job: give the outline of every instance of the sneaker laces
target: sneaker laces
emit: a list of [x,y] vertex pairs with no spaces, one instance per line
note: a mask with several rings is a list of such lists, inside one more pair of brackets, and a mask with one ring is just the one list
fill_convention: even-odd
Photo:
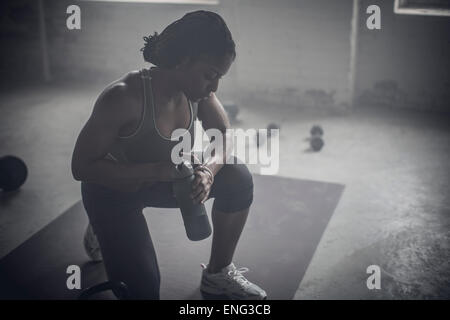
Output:
[[243,285],[249,284],[249,282],[242,274],[249,271],[249,269],[245,267],[240,267],[242,268],[231,270],[228,273],[229,277],[230,276],[240,284]]

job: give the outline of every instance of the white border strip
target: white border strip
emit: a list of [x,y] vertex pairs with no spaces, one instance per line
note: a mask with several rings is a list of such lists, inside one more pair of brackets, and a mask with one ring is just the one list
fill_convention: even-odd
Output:
[[195,5],[217,5],[219,4],[219,0],[81,0],[79,1],[90,2],[105,2],[126,3],[132,3],[153,4],[174,4]]
[[450,10],[448,9],[438,9],[416,8],[404,8],[400,7],[400,0],[395,0],[394,3],[394,13],[398,14],[415,15],[419,15],[440,16],[450,16]]

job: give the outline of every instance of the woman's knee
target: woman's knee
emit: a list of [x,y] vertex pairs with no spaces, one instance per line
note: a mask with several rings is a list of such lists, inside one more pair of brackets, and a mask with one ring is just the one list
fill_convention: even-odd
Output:
[[236,190],[253,188],[253,178],[246,164],[239,162],[235,156],[232,164],[225,164],[219,172],[218,174],[223,181],[221,182],[232,189],[238,189]]
[[236,212],[248,208],[253,201],[253,192],[254,188],[252,175],[246,165],[242,163],[233,162],[233,164],[225,164],[216,176],[213,188],[214,188],[214,197],[216,198],[215,207],[221,211],[226,212]]
[[[122,282],[127,286],[126,298],[130,299],[137,300],[160,300],[160,275],[158,265],[144,260],[152,260],[152,256],[148,258],[144,256],[139,257],[139,258],[127,265],[123,263],[119,266],[112,266],[110,265],[106,266],[108,277],[109,281]],[[118,257],[126,261],[128,260],[126,256]]]
[[159,280],[154,280],[156,281],[146,283],[141,281],[137,286],[139,287],[132,288],[129,293],[129,298],[133,300],[160,300],[160,285]]

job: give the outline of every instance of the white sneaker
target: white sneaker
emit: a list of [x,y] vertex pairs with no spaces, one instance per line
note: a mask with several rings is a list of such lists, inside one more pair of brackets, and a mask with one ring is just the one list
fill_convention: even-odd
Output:
[[235,300],[264,300],[268,298],[266,292],[256,285],[247,280],[242,274],[250,270],[244,267],[237,269],[233,263],[230,264],[217,273],[210,273],[205,264],[201,264],[203,268],[200,290],[204,293],[215,295],[225,295],[229,298]]
[[98,262],[103,260],[100,247],[96,236],[90,224],[88,224],[88,225],[85,232],[83,242],[84,248],[86,253],[92,261]]

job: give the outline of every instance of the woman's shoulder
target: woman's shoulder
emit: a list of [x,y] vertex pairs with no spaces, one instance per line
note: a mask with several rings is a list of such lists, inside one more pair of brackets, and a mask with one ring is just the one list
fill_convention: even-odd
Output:
[[131,71],[106,86],[97,99],[97,103],[99,103],[109,110],[113,109],[118,111],[118,114],[125,115],[127,119],[140,116],[142,99],[138,79],[139,81],[139,71]]
[[140,70],[132,70],[116,80],[109,84],[104,90],[108,92],[111,91],[117,94],[121,95],[122,98],[128,100],[136,100],[140,95],[141,88]]

